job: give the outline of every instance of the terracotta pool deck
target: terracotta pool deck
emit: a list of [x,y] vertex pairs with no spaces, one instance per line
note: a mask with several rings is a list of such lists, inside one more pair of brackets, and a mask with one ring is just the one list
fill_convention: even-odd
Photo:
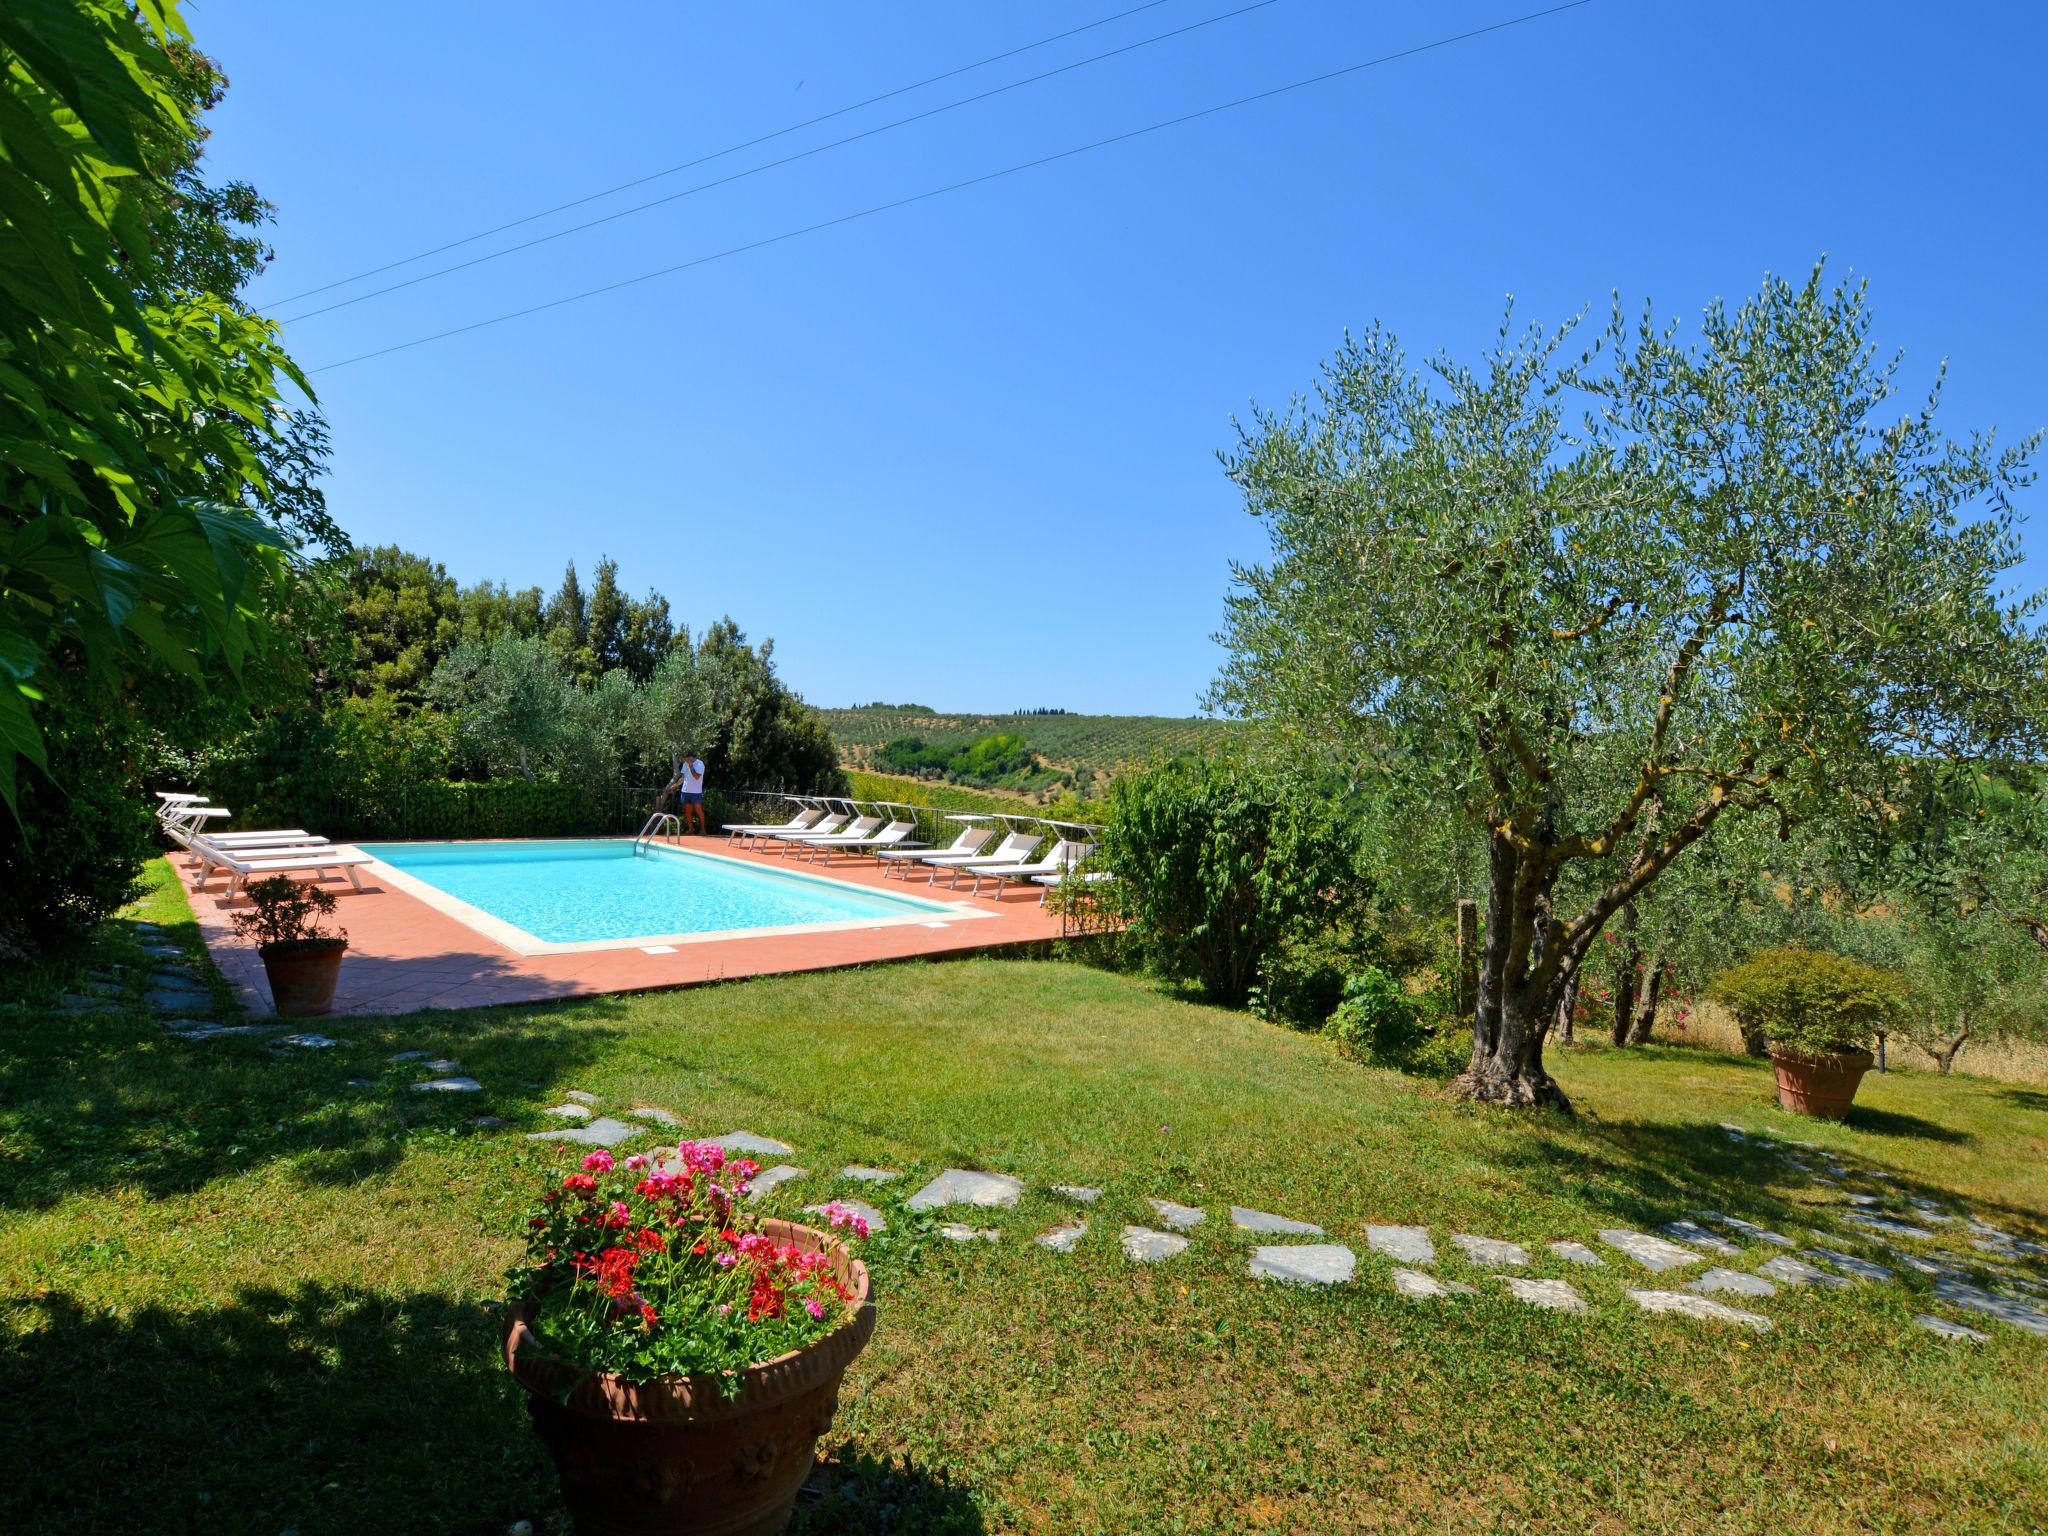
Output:
[[[916,924],[809,933],[726,938],[679,944],[672,953],[649,954],[638,948],[523,956],[424,902],[379,880],[375,867],[360,869],[361,892],[337,874],[321,883],[338,898],[334,921],[350,935],[333,1009],[335,1015],[387,1015],[427,1008],[459,1009],[701,985],[754,976],[795,973],[910,959],[954,956],[1040,942],[1060,936],[1059,918],[1041,907],[1037,886],[973,899],[961,891],[884,878],[873,860],[836,859],[831,863],[797,864],[776,855],[731,849],[723,837],[690,837],[663,841],[782,868],[791,867],[884,891],[965,901],[992,915],[928,927]],[[226,903],[220,875],[200,890],[181,855],[171,865],[183,883],[211,955],[252,1013],[271,1013],[270,991],[255,947],[235,934],[229,918],[249,905],[243,897]]]

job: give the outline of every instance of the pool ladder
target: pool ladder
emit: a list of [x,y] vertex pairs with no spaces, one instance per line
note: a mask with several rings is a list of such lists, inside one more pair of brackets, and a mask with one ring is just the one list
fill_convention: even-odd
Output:
[[679,838],[683,833],[683,826],[678,816],[673,813],[657,812],[649,817],[634,842],[634,856],[639,856],[643,848],[650,845],[665,831]]

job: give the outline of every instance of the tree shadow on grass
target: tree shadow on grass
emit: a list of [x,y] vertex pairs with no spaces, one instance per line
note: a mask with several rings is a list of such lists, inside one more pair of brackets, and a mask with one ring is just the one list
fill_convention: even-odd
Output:
[[[188,1312],[155,1306],[125,1315],[60,1291],[0,1302],[0,1466],[0,1531],[204,1531],[216,1536],[381,1532],[496,1533],[522,1518],[548,1534],[568,1530],[556,1476],[500,1356],[497,1309],[433,1293],[391,1294],[313,1282],[293,1289],[249,1287],[225,1304]],[[812,1536],[978,1536],[985,1528],[970,1492],[944,1474],[846,1449],[817,1468],[801,1496],[792,1532]]]
[[[372,1018],[303,1020],[303,1029],[335,1040],[333,1047],[297,1050],[265,1034],[184,1041],[139,1011],[72,1016],[32,1014],[0,1031],[0,1135],[12,1155],[0,1160],[0,1209],[47,1206],[76,1190],[129,1187],[155,1199],[176,1195],[277,1159],[291,1159],[298,1177],[313,1184],[349,1184],[397,1165],[412,1137],[466,1131],[471,1118],[518,1109],[521,1101],[581,1072],[614,1036],[622,1001],[601,997],[576,1002]],[[411,1049],[449,1058],[483,1085],[482,1093],[421,1092],[413,1085],[428,1074],[418,1060],[393,1064],[389,1056]]]
[[788,1536],[978,1536],[987,1529],[976,1501],[964,1486],[944,1472],[921,1467],[913,1461],[874,1457],[845,1445],[819,1464],[800,1493]]
[[312,1283],[293,1290],[250,1288],[225,1305],[192,1312],[153,1307],[126,1316],[58,1292],[7,1305],[8,1345],[0,1354],[0,1463],[16,1470],[0,1482],[0,1529],[15,1531],[179,1531],[238,1532],[501,1531],[513,1519],[538,1519],[557,1502],[556,1481],[497,1354],[495,1319],[484,1308],[426,1292],[398,1296]]
[[[1648,1231],[1697,1211],[1713,1211],[1793,1234],[1806,1229],[1833,1230],[1835,1237],[1854,1245],[1869,1236],[1838,1225],[1845,1207],[1812,1204],[1817,1168],[1830,1161],[1881,1171],[1885,1179],[1862,1186],[1892,1201],[1921,1196],[1952,1205],[1954,1195],[1907,1172],[1846,1152],[1816,1152],[1756,1135],[1735,1142],[1715,1123],[1603,1119],[1561,1123],[1562,1134],[1543,1133],[1514,1138],[1495,1147],[1492,1160],[1535,1186],[1557,1188],[1582,1207],[1621,1226]],[[2037,1212],[1975,1196],[1968,1202],[1972,1213],[1994,1221],[2033,1227]],[[1925,1121],[1872,1110],[1886,1121],[1857,1127],[1910,1135]],[[1896,1207],[1887,1214],[1918,1222],[1911,1210]],[[1907,1129],[1892,1132],[1892,1119],[1911,1122]],[[1967,1136],[1941,1132],[1941,1140],[1969,1140]]]
[[1851,1128],[1880,1134],[1929,1140],[1952,1144],[1968,1144],[1977,1139],[1970,1133],[1945,1126],[1916,1115],[1862,1105],[1853,1105],[1847,1123]]
[[2048,1114],[2048,1093],[2021,1087],[2001,1087],[1996,1090],[1999,1096],[2021,1108]]

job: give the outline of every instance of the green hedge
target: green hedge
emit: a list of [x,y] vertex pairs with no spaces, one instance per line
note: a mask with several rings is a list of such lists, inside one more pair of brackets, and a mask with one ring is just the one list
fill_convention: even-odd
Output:
[[646,818],[659,786],[591,786],[548,780],[499,779],[486,781],[427,780],[397,787],[342,790],[325,795],[279,797],[286,803],[251,800],[248,824],[293,825],[348,841],[615,836],[637,832]]

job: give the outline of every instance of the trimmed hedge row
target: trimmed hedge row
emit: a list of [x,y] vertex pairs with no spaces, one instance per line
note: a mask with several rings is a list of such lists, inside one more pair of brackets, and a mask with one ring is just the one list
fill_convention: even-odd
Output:
[[659,791],[659,786],[592,786],[548,780],[501,779],[485,781],[424,781],[390,790],[346,793],[276,808],[289,823],[351,841],[603,836],[631,835],[641,828]]

